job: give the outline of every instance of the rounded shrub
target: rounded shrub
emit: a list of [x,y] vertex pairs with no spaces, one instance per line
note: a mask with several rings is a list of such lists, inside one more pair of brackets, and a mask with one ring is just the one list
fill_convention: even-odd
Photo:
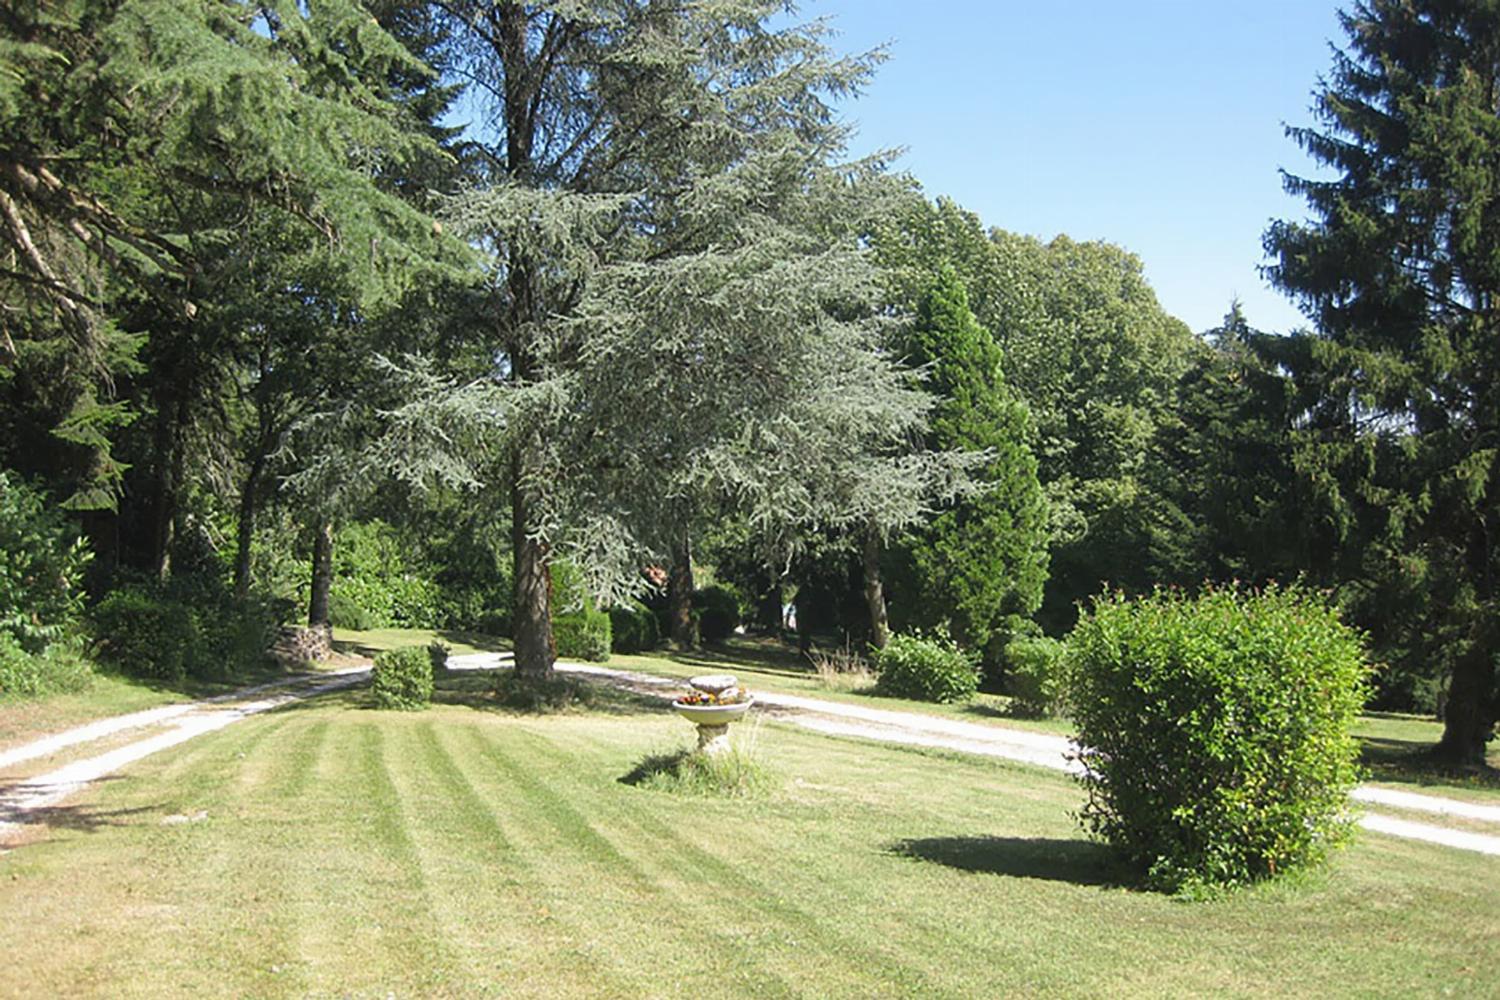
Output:
[[1067,682],[1088,799],[1080,820],[1146,873],[1149,884],[1170,892],[1245,883],[1312,864],[1347,836],[1351,822],[1347,794],[1358,779],[1357,746],[1349,731],[1365,700],[1367,672],[1360,635],[1343,624],[1326,601],[1299,588],[1262,590],[1219,589],[1194,597],[1164,590],[1136,600],[1113,594],[1097,599],[1068,640]]
[[878,673],[876,689],[881,694],[939,703],[970,700],[977,690],[979,676],[975,659],[947,639],[917,634],[899,634],[891,637],[886,646],[875,654],[874,665]]
[[1063,690],[1063,659],[1066,648],[1065,644],[1057,640],[1041,636],[1023,636],[1012,640],[1004,649],[1007,668],[1006,688],[1011,697],[1011,711],[1020,717],[1043,718],[1056,715]]
[[432,658],[427,648],[414,646],[384,651],[376,656],[372,672],[371,690],[377,709],[420,710],[430,703],[434,687]]
[[643,604],[632,600],[628,605],[613,607],[610,611],[612,652],[627,654],[645,652],[656,648],[660,641],[660,634],[655,614]]
[[741,601],[736,591],[725,585],[717,584],[696,590],[693,595],[693,608],[698,620],[699,635],[702,641],[713,643],[722,642],[730,636],[741,623]]
[[145,679],[176,683],[184,679],[191,668],[205,660],[203,640],[191,611],[182,603],[153,595],[145,590],[129,587],[113,591],[91,611],[94,635],[99,644],[99,657],[125,674]]
[[611,647],[611,620],[609,615],[590,606],[576,611],[560,613],[553,616],[552,624],[557,656],[599,662],[608,660]]

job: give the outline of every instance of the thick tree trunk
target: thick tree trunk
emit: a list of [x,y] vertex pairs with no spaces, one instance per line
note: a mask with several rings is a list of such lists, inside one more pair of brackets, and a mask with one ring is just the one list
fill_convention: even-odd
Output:
[[1435,751],[1436,757],[1459,766],[1476,767],[1485,765],[1486,745],[1492,734],[1496,720],[1495,664],[1497,629],[1487,616],[1475,627],[1468,648],[1455,663],[1446,705],[1444,734]]
[[333,526],[330,520],[322,519],[318,524],[314,538],[311,588],[308,615],[308,626],[331,625],[330,606],[332,575]]
[[258,455],[252,463],[243,485],[239,506],[239,515],[236,534],[237,539],[233,589],[236,600],[243,601],[248,597],[251,572],[251,552],[257,507],[257,494],[265,462],[264,455]]
[[512,487],[513,595],[513,636],[515,671],[518,676],[534,679],[546,679],[552,675],[556,651],[550,616],[551,582],[548,545],[529,535],[527,529],[531,511],[531,503],[525,487],[521,464],[518,459],[512,465]]
[[869,611],[870,643],[877,648],[884,648],[889,640],[888,616],[880,568],[881,547],[879,534],[872,528],[866,531],[863,546],[863,593]]
[[669,623],[672,643],[679,649],[688,649],[697,646],[697,637],[692,618],[692,599],[694,584],[691,562],[691,548],[689,539],[685,533],[674,548],[669,581]]

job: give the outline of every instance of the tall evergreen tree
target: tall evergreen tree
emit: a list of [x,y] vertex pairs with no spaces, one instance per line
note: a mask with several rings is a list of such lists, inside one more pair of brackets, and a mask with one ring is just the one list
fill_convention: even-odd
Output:
[[[682,5],[642,0],[598,0],[564,4],[454,2],[445,5],[456,64],[474,82],[476,103],[483,107],[488,182],[455,203],[452,213],[491,254],[490,372],[506,397],[492,412],[503,412],[513,509],[516,667],[524,674],[543,675],[552,668],[548,562],[596,490],[567,442],[609,399],[581,388],[605,369],[589,366],[601,358],[637,360],[638,355],[610,354],[610,346],[645,329],[609,290],[633,288],[640,316],[650,315],[656,284],[674,278],[740,310],[755,307],[737,296],[774,276],[776,239],[756,247],[743,220],[775,217],[749,196],[798,188],[788,184],[840,148],[844,131],[826,101],[857,86],[867,76],[870,60],[833,58],[825,48],[821,25],[772,26],[784,4],[758,0]],[[736,408],[723,395],[723,340],[694,346],[686,309],[666,316],[662,337],[644,357],[678,377],[670,394],[658,398],[662,434],[691,431],[690,412],[716,400],[718,413]],[[591,566],[624,556],[630,531],[592,530],[581,541]],[[667,452],[695,477],[703,468],[661,439],[650,453]],[[748,328],[741,322],[708,333],[731,339]],[[596,287],[595,276],[617,264],[609,286]],[[739,377],[729,388],[751,392],[754,381]]]
[[1325,484],[1343,518],[1342,535],[1389,553],[1430,597],[1422,606],[1426,633],[1440,637],[1451,675],[1440,756],[1461,764],[1482,764],[1496,717],[1495,659],[1500,653],[1500,353],[1500,116],[1500,6],[1490,0],[1364,0],[1340,15],[1349,46],[1335,55],[1332,72],[1315,95],[1319,127],[1290,130],[1293,138],[1334,176],[1328,179],[1287,177],[1288,190],[1307,199],[1315,221],[1276,223],[1267,234],[1271,278],[1296,299],[1318,328],[1303,384],[1317,392],[1316,402],[1300,417],[1295,461],[1304,474]]
[[1048,565],[1047,507],[1037,476],[1037,463],[1029,444],[1034,432],[1027,407],[1005,383],[1000,349],[970,311],[965,290],[953,267],[943,267],[936,282],[919,304],[915,322],[901,343],[906,360],[923,371],[924,383],[936,399],[926,443],[933,450],[959,449],[985,455],[975,474],[978,493],[943,508],[931,522],[911,530],[895,550],[903,570],[892,578],[893,616],[898,623],[931,627],[947,624],[957,641],[981,651],[1039,608]]

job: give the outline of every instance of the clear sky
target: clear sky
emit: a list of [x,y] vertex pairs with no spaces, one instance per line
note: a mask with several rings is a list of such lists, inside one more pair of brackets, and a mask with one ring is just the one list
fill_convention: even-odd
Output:
[[929,196],[948,195],[992,226],[1037,236],[1108,240],[1138,254],[1163,306],[1198,331],[1215,326],[1238,295],[1253,326],[1281,332],[1306,323],[1292,303],[1260,279],[1261,236],[1272,218],[1305,218],[1305,205],[1282,192],[1279,169],[1308,176],[1315,169],[1284,131],[1283,125],[1311,125],[1311,91],[1331,66],[1330,42],[1344,43],[1333,0],[1026,0],[801,0],[800,17],[830,17],[840,52],[864,51],[888,42],[889,58],[866,93],[845,110],[860,126],[853,153],[901,145],[908,151],[896,164],[921,180]]

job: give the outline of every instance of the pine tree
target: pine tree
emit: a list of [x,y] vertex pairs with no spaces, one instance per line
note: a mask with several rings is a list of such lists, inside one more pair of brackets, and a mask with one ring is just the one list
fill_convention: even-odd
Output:
[[1500,353],[1496,349],[1500,317],[1500,9],[1492,0],[1366,0],[1340,16],[1349,43],[1315,96],[1319,127],[1290,130],[1295,139],[1335,176],[1329,179],[1287,177],[1288,190],[1305,198],[1316,216],[1311,223],[1278,222],[1266,235],[1273,280],[1297,300],[1318,327],[1310,365],[1300,380],[1317,398],[1299,419],[1297,466],[1329,491],[1344,539],[1381,550],[1410,577],[1422,580],[1424,631],[1441,637],[1451,676],[1440,756],[1456,763],[1480,765],[1496,719],[1495,660],[1500,651],[1500,547]]

